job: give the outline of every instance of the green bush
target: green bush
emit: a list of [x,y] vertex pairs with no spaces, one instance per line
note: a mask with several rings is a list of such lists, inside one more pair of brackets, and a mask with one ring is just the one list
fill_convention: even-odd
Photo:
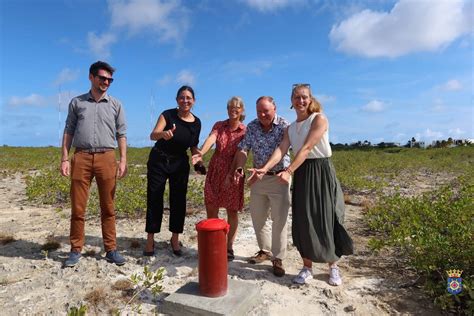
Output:
[[53,205],[62,204],[69,204],[69,178],[65,177],[62,177],[57,169],[43,169],[35,175],[30,175],[26,177],[26,194],[29,200],[33,200],[45,204]]
[[[426,277],[425,287],[429,293],[435,297],[435,302],[442,308],[457,312],[474,313],[472,284],[474,271],[474,244],[472,240],[474,229],[474,186],[471,177],[460,181],[457,185],[445,187],[418,197],[408,198],[403,197],[398,194],[388,197],[382,197],[377,206],[369,210],[366,216],[370,228],[378,232],[379,236],[370,240],[369,245],[376,250],[389,246],[398,248],[407,256],[410,265],[414,267],[420,275]],[[447,280],[446,270],[457,269],[463,270],[463,279],[464,291],[458,295],[449,295],[446,290]]]
[[338,150],[334,151],[332,159],[335,166],[337,175],[341,183],[345,189],[357,190],[366,189],[376,191],[376,189],[387,185],[388,182],[397,178],[403,172],[411,173],[428,172],[447,172],[457,175],[461,175],[472,169],[474,162],[474,146],[463,147],[427,149],[407,148],[400,148],[380,149],[374,148],[368,149]]
[[[115,204],[117,212],[120,216],[134,215],[146,212],[147,196],[146,166],[129,166],[127,176],[117,181],[116,193],[115,196]],[[165,197],[168,195],[166,190]]]

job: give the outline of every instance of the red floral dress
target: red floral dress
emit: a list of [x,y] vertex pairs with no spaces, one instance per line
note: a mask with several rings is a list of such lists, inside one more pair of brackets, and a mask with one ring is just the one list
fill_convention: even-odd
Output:
[[216,122],[212,129],[211,134],[216,134],[216,147],[213,155],[210,161],[204,189],[205,205],[214,208],[225,208],[228,210],[242,210],[243,206],[244,182],[242,177],[238,184],[230,183],[225,182],[227,174],[229,173],[238,145],[245,135],[246,127],[242,122],[235,131],[231,131],[228,120]]

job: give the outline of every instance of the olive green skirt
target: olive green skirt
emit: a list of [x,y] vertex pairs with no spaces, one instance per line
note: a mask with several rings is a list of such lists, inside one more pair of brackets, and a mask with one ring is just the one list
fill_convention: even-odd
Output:
[[344,198],[340,184],[336,177],[335,170],[330,158],[319,158],[315,159],[308,159],[295,171],[293,179],[292,208],[292,232],[293,242],[302,257],[317,262],[335,262],[343,255],[353,254],[353,242],[343,225],[344,217]]

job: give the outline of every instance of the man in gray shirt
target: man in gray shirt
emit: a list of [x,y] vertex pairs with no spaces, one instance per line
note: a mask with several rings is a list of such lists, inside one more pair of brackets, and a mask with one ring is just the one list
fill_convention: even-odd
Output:
[[[85,213],[91,181],[95,176],[99,193],[101,213],[102,234],[107,261],[120,265],[124,264],[125,260],[116,249],[116,237],[114,197],[116,185],[116,177],[121,178],[125,176],[127,171],[126,158],[126,127],[124,111],[121,102],[106,93],[113,80],[112,76],[115,69],[105,62],[99,61],[90,66],[89,77],[91,88],[89,92],[72,99],[69,105],[68,114],[62,142],[62,154],[60,170],[63,176],[71,176],[71,220],[70,235],[71,251],[68,258],[65,262],[65,266],[70,267],[75,266],[79,261],[84,243],[84,235]],[[115,156],[115,144],[117,140],[120,156],[118,165]],[[71,145],[76,148],[70,163],[69,156]]]

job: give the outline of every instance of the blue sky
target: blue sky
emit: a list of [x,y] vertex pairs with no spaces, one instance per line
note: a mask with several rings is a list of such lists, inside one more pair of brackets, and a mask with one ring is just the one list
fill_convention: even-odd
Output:
[[473,84],[473,2],[458,0],[339,1],[333,0],[218,0],[196,1],[134,0],[107,1],[87,0],[1,0],[0,5],[1,35],[0,144],[24,146],[57,146],[64,127],[69,99],[89,90],[88,67],[97,60],[106,60],[117,69],[109,93],[121,100],[125,107],[128,125],[128,143],[133,146],[151,146],[148,136],[161,111],[175,106],[175,93],[182,84],[190,84],[196,91],[196,103],[193,111],[203,122],[201,144],[215,122],[226,118],[226,102],[233,95],[241,96],[246,103],[247,123],[255,117],[255,100],[262,95],[271,95],[276,99],[278,113],[292,122],[295,118],[294,111],[289,109],[292,83],[310,83],[330,122],[330,141],[334,143],[348,143],[367,140],[373,143],[394,141],[404,144],[412,137],[429,142],[436,139],[457,138],[474,138]]

